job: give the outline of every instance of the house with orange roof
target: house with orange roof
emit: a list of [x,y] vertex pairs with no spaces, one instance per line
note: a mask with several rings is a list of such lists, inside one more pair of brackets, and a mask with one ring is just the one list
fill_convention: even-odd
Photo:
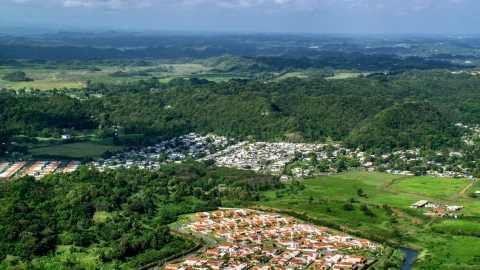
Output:
[[324,260],[327,262],[340,262],[342,260],[343,256],[343,254],[327,254],[324,256]]
[[[286,266],[290,260],[290,258],[286,258],[281,256],[273,258],[269,261],[274,265],[281,265]],[[278,269],[277,267],[276,269]]]
[[188,265],[189,266],[199,266],[206,263],[207,261],[207,260],[203,258],[199,258],[191,257],[193,258],[189,258],[185,259],[184,264]]
[[206,251],[205,254],[206,255],[211,257],[215,257],[220,258],[226,254],[227,253],[218,249],[210,249]]
[[290,262],[289,266],[292,267],[306,267],[309,263],[308,261],[302,258],[293,258]]
[[347,234],[335,234],[337,235],[333,235],[330,237],[337,241],[344,242],[348,242],[354,239],[349,235]]
[[227,238],[231,236],[233,234],[229,231],[225,230],[221,230],[216,232],[215,231],[215,236],[219,238]]
[[228,243],[229,242],[234,243],[239,243],[245,241],[245,237],[241,236],[236,236],[234,235],[227,238]]
[[239,247],[238,245],[226,244],[220,244],[217,248],[223,251],[231,252],[236,250],[240,248]]
[[273,256],[278,255],[281,251],[281,249],[277,248],[263,248],[262,250],[262,254],[264,254],[266,256]]
[[298,250],[299,249],[303,251],[309,251],[318,252],[318,249],[312,244],[306,244],[298,246]]
[[338,262],[340,263],[335,263],[333,267],[334,269],[343,270],[353,270],[357,269],[357,264],[348,262]]
[[316,259],[320,256],[320,253],[316,252],[304,251],[302,253],[302,257],[307,260],[310,261],[312,261]]
[[210,214],[207,212],[197,212],[196,215],[197,217],[202,218],[206,218],[210,217]]
[[341,261],[354,263],[358,264],[362,264],[366,263],[366,258],[362,257],[363,256],[351,255],[346,255]]
[[219,211],[214,211],[212,214],[213,216],[218,217],[223,217],[224,213],[225,212]]
[[288,249],[296,249],[299,245],[300,244],[292,240],[286,239],[282,239],[284,240],[279,240],[277,241],[277,245]]
[[229,211],[228,209],[225,213],[224,211],[224,216],[233,216],[235,213],[235,211],[231,209]]
[[179,264],[169,264],[167,265],[166,265],[164,269],[167,270],[183,270],[187,269]]
[[272,270],[274,269],[273,266],[269,265],[264,265],[260,266],[256,266],[252,267],[252,270]]
[[330,269],[333,264],[333,263],[328,262],[324,260],[314,261],[314,270],[325,270]]
[[318,244],[313,244],[313,246],[316,250],[317,248],[317,251],[322,251],[324,252],[328,250],[329,249],[329,245],[328,244],[320,243]]
[[224,265],[224,261],[222,260],[208,260],[206,264],[214,270],[218,270],[222,269],[223,265]]

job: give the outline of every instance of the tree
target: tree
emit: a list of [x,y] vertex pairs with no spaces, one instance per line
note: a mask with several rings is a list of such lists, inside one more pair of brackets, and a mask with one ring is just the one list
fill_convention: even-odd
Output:
[[345,203],[347,204],[343,205],[342,209],[346,211],[350,211],[355,210],[354,206],[350,203]]
[[114,136],[113,139],[113,145],[117,146],[121,145],[121,142],[119,138],[117,137],[119,136]]
[[26,77],[26,76],[25,72],[20,71],[16,71],[14,72],[8,73],[4,75],[4,80],[12,82],[33,81],[33,79]]
[[361,189],[357,189],[357,195],[359,196],[363,196],[363,190]]

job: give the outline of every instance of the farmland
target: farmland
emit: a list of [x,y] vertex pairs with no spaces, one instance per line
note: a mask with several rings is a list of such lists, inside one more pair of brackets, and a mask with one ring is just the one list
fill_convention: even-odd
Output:
[[[470,180],[448,179],[442,179],[425,176],[421,177],[408,177],[377,173],[356,172],[334,175],[329,175],[287,184],[285,189],[276,192],[270,191],[263,193],[265,197],[259,204],[272,209],[287,209],[301,213],[306,213],[313,218],[319,218],[338,225],[349,231],[355,231],[365,233],[367,237],[371,235],[383,236],[387,239],[397,239],[399,244],[409,246],[423,251],[415,264],[420,269],[467,267],[475,263],[477,253],[474,248],[480,243],[478,236],[480,203],[479,198],[472,198],[467,195],[468,191],[459,195],[460,191],[472,182]],[[451,212],[459,218],[443,218],[422,215],[425,209],[411,209],[410,204],[420,200],[450,204],[462,205],[467,207],[459,212]],[[352,205],[353,209],[345,210],[348,203]],[[372,214],[367,215],[368,211],[362,211],[366,207]],[[304,185],[304,189],[298,187],[300,183]],[[359,196],[359,188],[363,193]]]
[[100,71],[92,71],[85,68],[81,69],[61,68],[49,68],[39,65],[28,67],[12,67],[4,66],[0,68],[0,79],[6,74],[15,71],[21,71],[25,72],[27,76],[34,80],[29,82],[11,82],[0,80],[0,88],[9,88],[17,90],[22,89],[34,89],[47,90],[55,88],[60,89],[66,88],[71,89],[75,88],[80,89],[86,87],[87,81],[102,83],[107,83],[120,84],[132,82],[146,78],[145,76],[115,77],[108,75],[118,71],[125,72],[130,72],[150,70],[154,70],[147,73],[161,79],[162,82],[167,82],[172,79],[178,77],[189,78],[194,77],[206,79],[213,81],[227,81],[232,78],[248,78],[252,75],[249,73],[224,73],[212,72],[211,68],[198,64],[189,63],[185,64],[171,64],[165,65],[172,69],[168,71],[156,71],[155,68],[166,67],[160,64],[152,66],[118,66],[114,65],[96,66]]

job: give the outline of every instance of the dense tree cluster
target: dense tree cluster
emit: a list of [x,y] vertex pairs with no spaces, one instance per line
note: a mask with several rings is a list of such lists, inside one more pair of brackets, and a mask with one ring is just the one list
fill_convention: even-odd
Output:
[[[367,77],[344,80],[327,80],[320,78],[305,79],[291,78],[275,83],[233,80],[226,82],[215,83],[204,79],[175,79],[165,84],[153,77],[126,85],[109,85],[101,83],[90,83],[88,88],[76,92],[46,91],[34,96],[27,93],[14,96],[6,90],[0,91],[0,118],[2,122],[0,132],[4,137],[16,134],[41,135],[43,130],[61,128],[89,129],[100,125],[108,127],[114,124],[120,126],[125,133],[139,133],[148,136],[160,136],[166,139],[192,132],[203,133],[211,132],[240,140],[324,141],[328,139],[343,141],[350,147],[359,147],[363,149],[378,149],[382,151],[420,146],[437,150],[459,144],[459,132],[453,124],[457,122],[480,123],[477,87],[480,83],[480,77],[467,74],[454,74],[442,71],[409,71],[397,73],[377,74]],[[81,93],[85,98],[81,101],[70,97]],[[103,93],[102,98],[87,98],[91,94]],[[101,130],[102,135],[109,130]]]
[[33,79],[26,77],[26,73],[21,71],[17,71],[9,73],[8,73],[4,75],[3,79],[10,82],[20,82],[29,81],[33,81]]
[[[176,239],[164,225],[174,222],[178,214],[211,210],[222,205],[222,200],[240,200],[244,203],[259,200],[258,191],[279,188],[281,184],[276,177],[225,168],[212,168],[202,163],[180,164],[165,166],[159,171],[153,172],[138,169],[97,171],[86,168],[81,168],[73,173],[50,175],[38,181],[31,177],[24,177],[0,186],[0,235],[4,236],[0,240],[0,259],[4,259],[6,255],[20,256],[22,260],[28,261],[35,257],[48,255],[58,245],[71,245],[79,247],[87,247],[94,245],[105,248],[101,249],[101,257],[104,262],[115,260],[121,261],[159,249]],[[188,249],[185,242],[177,247]]]

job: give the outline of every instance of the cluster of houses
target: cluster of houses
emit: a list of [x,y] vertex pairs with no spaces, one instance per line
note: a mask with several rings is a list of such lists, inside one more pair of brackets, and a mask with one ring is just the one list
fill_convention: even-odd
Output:
[[38,180],[46,175],[58,172],[70,172],[75,171],[80,164],[80,162],[76,161],[71,162],[64,168],[65,165],[62,166],[62,161],[37,161],[32,164],[33,161],[22,161],[17,163],[1,162],[0,165],[0,178],[9,179],[13,177],[27,176],[33,176]]
[[[421,200],[409,206],[412,208],[430,208],[433,210],[424,212],[425,215],[432,215],[439,216],[443,217],[443,216],[447,215],[447,212],[456,212],[461,210],[464,209],[464,206],[450,205],[435,203],[430,203],[426,200]],[[452,213],[451,216],[455,216]]]
[[[129,168],[133,166],[136,166],[142,169],[153,170],[157,169],[162,165],[176,162],[177,163],[187,160],[187,156],[194,156],[199,153],[207,156],[210,152],[209,145],[218,146],[227,145],[228,141],[227,137],[213,135],[203,136],[193,133],[190,134],[163,141],[152,146],[145,147],[138,150],[133,150],[116,154],[108,158],[100,160],[90,163],[100,171],[107,169]],[[161,158],[166,154],[166,160],[161,162],[152,160]]]
[[15,175],[26,163],[25,161],[23,161],[19,162],[13,163],[3,162],[0,165],[0,171],[2,171],[2,173],[0,173],[0,178],[7,179],[8,179]]
[[252,269],[260,270],[275,269],[302,269],[312,265],[317,269],[361,269],[368,259],[354,254],[356,250],[368,250],[373,251],[381,246],[366,239],[356,239],[347,234],[333,233],[329,228],[319,228],[309,224],[298,223],[296,219],[285,217],[275,213],[263,213],[248,209],[231,209],[226,211],[202,212],[196,213],[200,220],[184,226],[195,233],[201,233],[213,236],[223,243],[207,251],[199,257],[187,258],[180,263],[167,265],[164,269],[173,270],[200,269],[227,269],[231,270]]
[[[324,144],[285,143],[274,143],[258,142],[254,143],[243,142],[230,146],[223,150],[203,158],[206,159],[214,159],[217,166],[229,167],[233,167],[241,169],[249,169],[258,172],[262,172],[277,175],[281,174],[286,164],[290,162],[294,157],[295,153],[307,154],[308,153],[317,153],[318,157],[320,160],[325,157],[322,153],[318,153],[318,150],[326,145]],[[295,175],[300,177],[309,173],[309,169],[296,168],[294,171]]]
[[38,161],[33,165],[22,175],[25,176],[27,175],[35,177],[36,179],[40,179],[46,175],[53,173],[58,167],[60,165],[61,161],[55,161],[51,162],[45,161]]

